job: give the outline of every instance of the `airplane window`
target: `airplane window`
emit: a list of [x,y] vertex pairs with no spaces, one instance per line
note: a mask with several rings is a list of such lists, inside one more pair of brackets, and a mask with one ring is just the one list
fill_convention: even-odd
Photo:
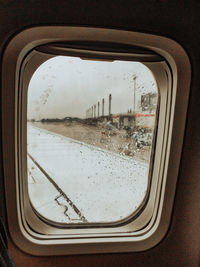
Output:
[[27,131],[27,165],[29,198],[35,210],[43,217],[51,221],[67,224],[108,223],[124,220],[137,213],[143,206],[147,197],[151,177],[150,170],[153,149],[157,110],[159,101],[157,84],[151,71],[143,64],[139,62],[112,60],[104,61],[84,59],[68,56],[55,56],[44,63],[36,70],[30,81],[28,90]]
[[34,255],[59,255],[143,251],[154,247],[165,237],[170,225],[181,156],[189,94],[191,71],[189,59],[183,48],[176,42],[163,36],[113,29],[89,27],[61,26],[43,26],[26,29],[14,36],[5,49],[2,64],[2,110],[4,114],[2,121],[3,152],[7,214],[10,233],[13,241],[21,250]]

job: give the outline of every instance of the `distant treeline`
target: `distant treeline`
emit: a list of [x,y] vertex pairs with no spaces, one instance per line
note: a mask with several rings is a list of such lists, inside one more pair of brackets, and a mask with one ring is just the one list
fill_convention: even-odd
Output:
[[48,123],[55,122],[74,122],[85,123],[85,120],[80,118],[74,117],[66,117],[61,119],[57,118],[44,118],[40,120],[37,120],[33,119],[27,121],[34,122]]

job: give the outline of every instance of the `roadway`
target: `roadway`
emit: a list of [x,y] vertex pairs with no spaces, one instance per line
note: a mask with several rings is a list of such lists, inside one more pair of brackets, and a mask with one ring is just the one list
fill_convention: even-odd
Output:
[[125,156],[120,155],[73,139],[38,128],[28,124],[28,159],[28,179],[30,199],[33,205],[42,216],[54,221],[63,223],[108,222],[116,221],[126,217],[136,210],[141,203],[146,193],[148,181],[148,164],[138,160]]

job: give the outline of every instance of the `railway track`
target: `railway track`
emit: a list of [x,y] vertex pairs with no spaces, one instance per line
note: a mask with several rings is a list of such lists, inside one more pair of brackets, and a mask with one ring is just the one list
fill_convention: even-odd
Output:
[[87,220],[78,208],[73,202],[66,194],[58,185],[54,180],[42,167],[32,155],[28,152],[27,151],[28,156],[38,168],[45,176],[48,180],[54,187],[58,192],[58,197],[57,195],[54,199],[58,205],[62,206],[64,209],[64,214],[68,219],[68,220],[72,221],[75,219],[70,218],[70,217],[67,212],[68,210],[68,206],[64,204],[59,201],[59,198],[63,197],[64,199],[67,203],[73,210],[78,216],[80,221],[83,223],[89,222]]

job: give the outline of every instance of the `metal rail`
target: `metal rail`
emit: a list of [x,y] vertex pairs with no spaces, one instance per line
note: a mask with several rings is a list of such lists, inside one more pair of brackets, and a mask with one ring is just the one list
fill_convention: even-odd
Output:
[[40,165],[30,154],[28,151],[27,154],[34,163],[46,177],[56,189],[60,194],[61,195],[57,197],[63,196],[63,197],[69,204],[77,214],[81,220],[85,223],[88,222],[86,218],[83,216],[81,212],[77,207],[72,201],[65,193],[57,184],[49,175]]

